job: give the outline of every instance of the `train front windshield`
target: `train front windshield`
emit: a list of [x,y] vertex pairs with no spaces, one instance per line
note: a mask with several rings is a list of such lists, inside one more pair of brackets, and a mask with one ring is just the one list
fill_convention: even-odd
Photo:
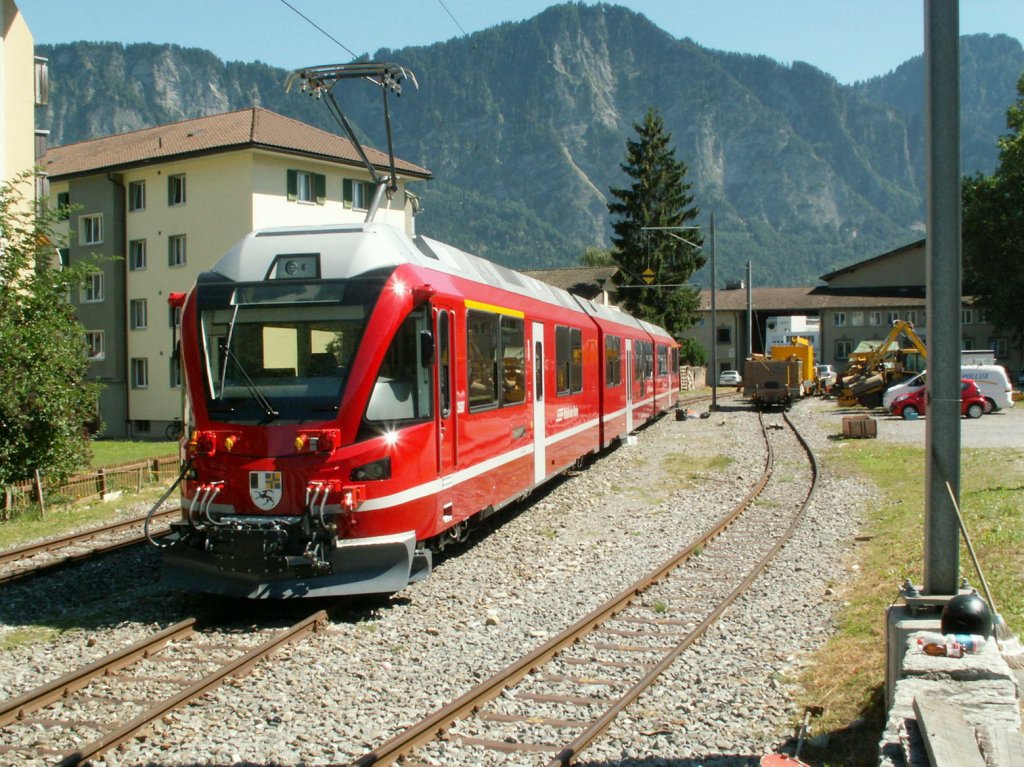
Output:
[[212,420],[240,424],[316,421],[336,416],[347,373],[386,277],[374,277],[339,281],[308,283],[293,282],[249,284],[200,284],[198,288],[199,332],[203,354],[207,407]]

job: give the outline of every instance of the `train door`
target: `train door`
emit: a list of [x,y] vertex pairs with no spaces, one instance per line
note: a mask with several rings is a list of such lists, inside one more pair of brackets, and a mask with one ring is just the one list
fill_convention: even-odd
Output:
[[442,488],[439,498],[442,513],[446,518],[453,515],[451,483],[450,479],[458,465],[457,409],[455,405],[454,368],[455,359],[454,336],[454,313],[450,307],[435,305],[435,326],[437,406],[436,411],[437,443],[437,465]]
[[544,355],[544,325],[535,321],[532,325],[534,382],[533,391],[533,427],[534,449],[534,483],[539,484],[546,478],[546,463],[545,442],[546,438],[545,421]]
[[626,433],[630,434],[634,431],[633,414],[633,380],[632,372],[633,342],[631,338],[626,338],[625,343],[624,358],[622,367],[624,380],[623,382],[626,394]]

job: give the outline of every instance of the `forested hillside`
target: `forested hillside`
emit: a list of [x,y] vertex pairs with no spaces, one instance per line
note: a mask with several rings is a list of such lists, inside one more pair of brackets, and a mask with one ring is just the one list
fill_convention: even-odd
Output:
[[[883,77],[848,87],[806,63],[784,65],[767,58],[719,52],[667,34],[639,14],[620,7],[563,4],[524,22],[507,24],[431,46],[379,51],[374,57],[412,68],[421,84],[391,103],[396,153],[430,169],[435,178],[422,193],[424,210],[417,224],[422,232],[516,268],[572,265],[587,246],[607,246],[610,229],[606,206],[610,186],[620,185],[626,138],[651,104],[661,111],[704,214],[715,211],[720,280],[741,277],[746,260],[753,260],[758,285],[807,284],[829,270],[920,238],[923,231],[923,61],[915,58]],[[38,121],[59,144],[258,104],[325,129],[336,130],[323,105],[283,86],[288,72],[259,63],[222,62],[209,52],[160,44],[124,45],[85,43],[38,47],[50,59],[51,103]],[[1014,101],[1016,80],[1024,70],[1024,50],[1012,37],[980,35],[962,39],[963,169],[991,171],[1007,107]],[[374,146],[385,146],[378,93],[356,80],[339,85],[338,100]]]

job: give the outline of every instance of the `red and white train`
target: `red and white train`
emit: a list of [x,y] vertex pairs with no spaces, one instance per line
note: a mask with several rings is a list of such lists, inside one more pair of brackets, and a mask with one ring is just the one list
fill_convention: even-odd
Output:
[[250,598],[278,598],[394,592],[430,573],[432,549],[465,537],[469,524],[503,507],[676,405],[679,387],[678,345],[664,330],[425,237],[411,236],[387,224],[265,229],[247,235],[182,297],[181,358],[186,385],[187,469],[181,490],[183,511],[164,555],[164,581],[178,587]]

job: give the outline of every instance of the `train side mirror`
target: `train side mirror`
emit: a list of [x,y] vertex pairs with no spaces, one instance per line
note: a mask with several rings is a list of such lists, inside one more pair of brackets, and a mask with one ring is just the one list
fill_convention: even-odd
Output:
[[431,330],[422,330],[420,333],[420,351],[421,363],[423,367],[428,367],[433,363],[435,348],[434,338]]

